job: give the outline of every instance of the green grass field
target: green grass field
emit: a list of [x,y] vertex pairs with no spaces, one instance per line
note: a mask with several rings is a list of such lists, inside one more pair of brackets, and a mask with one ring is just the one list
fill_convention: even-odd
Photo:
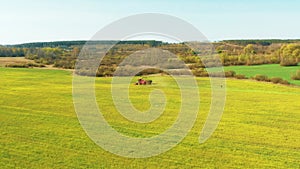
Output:
[[266,75],[270,78],[275,77],[280,77],[288,81],[292,84],[300,85],[300,81],[298,80],[292,80],[291,78],[291,74],[293,74],[298,70],[300,70],[300,65],[296,66],[286,67],[281,66],[277,64],[265,64],[267,65],[248,66],[228,66],[223,68],[227,71],[232,70],[236,72],[238,74],[242,74],[247,76],[245,77],[252,77],[258,74]]
[[[198,138],[205,121],[210,104],[210,86],[208,78],[198,78],[201,101],[201,105],[196,123],[185,139],[173,149],[161,155],[145,159],[133,159],[120,157],[105,151],[90,140],[78,122],[72,100],[72,77],[71,72],[61,70],[21,69],[0,68],[0,131],[1,135],[0,144],[0,168],[285,168],[300,168],[300,106],[299,102],[300,92],[300,87],[278,85],[248,80],[227,79],[227,97],[225,110],[221,121],[217,129],[209,140],[203,144],[199,144]],[[111,78],[96,78],[96,94],[98,103],[107,121],[117,130],[125,135],[133,137],[147,137],[155,135],[163,131],[172,124],[177,115],[179,98],[178,87],[172,78],[165,76],[161,77],[156,76],[150,78],[156,83],[151,86],[130,86],[130,97],[137,109],[141,110],[149,108],[148,93],[154,89],[160,89],[165,92],[168,101],[166,111],[157,121],[149,124],[139,124],[129,122],[116,112],[110,96],[110,84]],[[275,64],[269,66],[276,68]]]

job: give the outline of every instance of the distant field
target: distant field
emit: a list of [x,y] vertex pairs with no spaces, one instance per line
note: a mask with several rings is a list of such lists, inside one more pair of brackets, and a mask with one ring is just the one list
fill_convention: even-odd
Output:
[[[175,148],[161,155],[145,159],[134,159],[124,158],[108,153],[91,141],[85,133],[79,123],[72,103],[72,72],[60,70],[0,68],[0,131],[1,135],[0,144],[0,168],[283,168],[300,168],[300,144],[299,140],[300,130],[300,88],[296,87],[277,85],[246,80],[227,79],[227,98],[226,107],[221,121],[218,128],[209,140],[203,144],[198,144],[198,138],[210,106],[210,87],[208,78],[198,78],[201,101],[201,105],[196,123],[186,138]],[[155,76],[151,78],[155,84],[151,86],[131,86],[130,91],[132,102],[139,109],[145,109],[149,108],[148,97],[149,92],[154,89],[162,89],[166,94],[168,101],[166,112],[156,121],[150,124],[138,124],[127,121],[115,110],[110,94],[110,84],[111,78],[96,78],[96,94],[98,103],[101,108],[106,119],[114,128],[125,135],[133,137],[147,137],[155,135],[163,131],[172,124],[176,117],[179,99],[178,87],[170,77],[164,76]],[[275,69],[277,65],[269,65]]]
[[0,57],[0,67],[5,67],[5,65],[12,64],[22,64],[29,63],[33,63],[34,61],[27,59],[26,59],[23,57]]
[[[15,65],[13,64],[20,65],[30,63],[35,63],[35,61],[28,59],[23,58],[25,57],[0,57],[0,67],[5,67],[7,65],[12,65],[10,64]],[[46,67],[38,68],[39,69],[58,69],[62,70],[63,68],[59,68],[55,67],[52,65],[43,65]],[[65,70],[69,71],[73,71],[73,69],[64,69]]]
[[236,72],[238,74],[242,74],[247,76],[248,77],[252,77],[258,74],[266,75],[269,77],[280,77],[290,82],[290,83],[300,85],[300,81],[292,80],[291,78],[291,74],[295,73],[298,70],[300,70],[300,65],[296,66],[286,67],[281,66],[277,64],[265,64],[267,65],[248,66],[228,66],[223,68],[226,70],[232,70]]

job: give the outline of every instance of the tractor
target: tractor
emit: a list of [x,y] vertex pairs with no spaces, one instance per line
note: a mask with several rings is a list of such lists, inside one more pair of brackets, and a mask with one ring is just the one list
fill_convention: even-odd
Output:
[[152,80],[150,80],[138,79],[138,81],[134,84],[137,85],[151,85],[152,84]]

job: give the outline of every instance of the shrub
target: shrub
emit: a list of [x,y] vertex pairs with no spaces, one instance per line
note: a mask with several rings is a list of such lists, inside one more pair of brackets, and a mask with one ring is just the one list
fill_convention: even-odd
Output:
[[278,83],[282,83],[284,80],[282,78],[276,77],[274,77],[270,79],[271,82],[277,84]]
[[295,59],[293,60],[282,60],[280,63],[281,66],[297,66],[298,64],[297,60]]
[[[227,77],[225,76],[227,75],[222,72],[210,72],[208,75],[211,77]],[[225,71],[225,73],[226,73],[226,72]]]
[[295,80],[300,80],[300,71],[299,69],[296,73],[291,76],[292,79]]
[[25,68],[40,67],[44,67],[46,66],[42,64],[30,63],[16,63],[14,64],[9,64],[5,65],[5,67],[20,68]]
[[193,70],[200,69],[198,68],[203,68],[205,67],[201,64],[197,63],[193,64],[189,64],[188,67]]
[[270,79],[266,76],[264,75],[256,75],[253,79],[257,80],[258,81],[273,82],[271,83],[278,84],[282,84],[286,85],[291,84],[286,80],[281,79],[283,78],[278,77],[274,77]]
[[286,80],[284,80],[280,82],[280,84],[289,85],[290,83]]
[[202,71],[201,69],[196,71],[194,69],[193,73],[195,76],[206,77],[210,77],[208,76],[213,77],[235,77],[235,73],[236,74],[234,71],[218,72],[212,72],[208,73],[207,71]]
[[22,63],[23,64],[8,64],[4,66],[6,67],[19,68],[28,68],[30,67],[26,64]]
[[142,71],[137,73],[136,76],[140,76],[145,75],[156,74],[164,72],[163,71],[159,69],[153,68],[149,68],[142,70]]
[[269,82],[271,80],[265,75],[257,75],[254,77],[252,78],[258,81],[265,81]]
[[235,77],[236,73],[235,71],[226,71],[225,74],[226,77]]
[[[97,71],[96,74],[97,77],[110,77],[114,75],[115,69],[114,67],[104,66],[100,66]],[[93,73],[92,68],[89,73],[88,71],[87,74],[88,76]]]
[[[177,70],[170,70],[166,73],[170,73],[172,75],[190,75],[191,73],[191,72],[185,69],[179,69]],[[162,73],[161,71],[160,73]]]
[[75,65],[75,62],[73,61],[57,60],[54,64],[54,67],[57,67],[67,69],[74,69]]
[[240,79],[248,79],[245,75],[239,74],[238,74],[234,76],[235,78]]
[[271,78],[270,81],[275,84],[280,84],[289,85],[290,83],[286,80],[282,80],[284,79],[277,77],[273,77],[275,78]]
[[45,67],[45,65],[43,64],[29,63],[27,63],[27,66],[30,67]]
[[193,76],[202,77],[208,77],[209,76],[207,71],[206,71],[202,68],[198,69],[192,70],[192,73],[195,75]]

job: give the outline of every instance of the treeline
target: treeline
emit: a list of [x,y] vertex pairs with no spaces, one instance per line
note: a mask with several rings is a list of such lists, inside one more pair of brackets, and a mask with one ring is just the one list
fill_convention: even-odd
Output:
[[151,40],[140,40],[124,41],[120,41],[109,40],[105,41],[64,41],[46,42],[42,42],[28,43],[12,45],[7,45],[7,47],[13,48],[11,47],[18,48],[65,48],[63,49],[69,48],[73,48],[74,46],[79,47],[84,45],[87,43],[90,45],[102,45],[125,44],[137,44],[154,46],[158,46],[164,44],[166,44],[165,43],[161,41]]
[[272,44],[281,43],[299,43],[300,41],[300,39],[283,40],[279,39],[268,39],[266,40],[255,39],[251,40],[224,40],[220,42],[228,43],[232,44],[245,46],[249,44],[253,44],[265,46],[268,46]]
[[[214,49],[214,54],[207,51],[194,52],[186,43],[167,43],[159,41],[139,40],[135,41],[107,41],[73,41],[51,42],[31,43],[0,47],[0,56],[25,56],[25,58],[33,60],[37,63],[43,65],[53,65],[56,67],[71,69],[75,67],[76,60],[84,44],[88,43],[89,45],[94,46],[93,50],[97,50],[97,48],[106,48],[113,44],[118,43],[107,52],[101,62],[96,76],[112,76],[121,63],[123,62],[125,58],[139,51],[143,51],[150,48],[154,47],[174,54],[190,68],[195,75],[200,76],[206,76],[207,74],[202,70],[206,67],[226,66],[237,65],[281,64],[283,66],[292,66],[297,65],[300,61],[300,41],[296,40],[229,40],[213,43]],[[164,66],[171,70],[177,74],[182,74],[186,73],[179,68],[171,59],[169,59],[162,62]],[[133,63],[131,61],[132,67],[124,67],[123,70],[122,75],[130,74],[135,69],[134,66],[144,66],[138,64],[141,64],[143,60],[137,57]],[[154,73],[159,73],[157,70],[149,69],[141,73],[149,74]],[[84,74],[89,74],[88,70],[84,70]],[[215,60],[220,59],[221,63]]]
[[17,48],[13,47],[15,48],[0,47],[0,57],[21,57],[25,56],[27,49],[21,48]]
[[56,42],[42,42],[28,43],[12,45],[8,45],[5,47],[14,48],[12,47],[19,48],[72,48],[74,46],[82,46],[88,41],[58,41]]
[[280,64],[283,66],[293,66],[297,65],[300,60],[300,43],[280,44],[272,44],[268,46],[257,45],[249,44],[245,46],[242,46],[225,43],[220,43],[216,45],[216,50],[220,57],[224,66],[239,65],[249,65],[272,64]]
[[47,65],[52,65],[52,64],[56,67],[58,67],[68,69],[74,69],[76,58],[78,57],[80,50],[78,47],[74,47],[72,50],[68,50],[61,48],[55,47],[57,48],[52,48],[46,47],[48,48],[29,48],[25,56],[26,59],[30,59],[35,61],[37,63]]

